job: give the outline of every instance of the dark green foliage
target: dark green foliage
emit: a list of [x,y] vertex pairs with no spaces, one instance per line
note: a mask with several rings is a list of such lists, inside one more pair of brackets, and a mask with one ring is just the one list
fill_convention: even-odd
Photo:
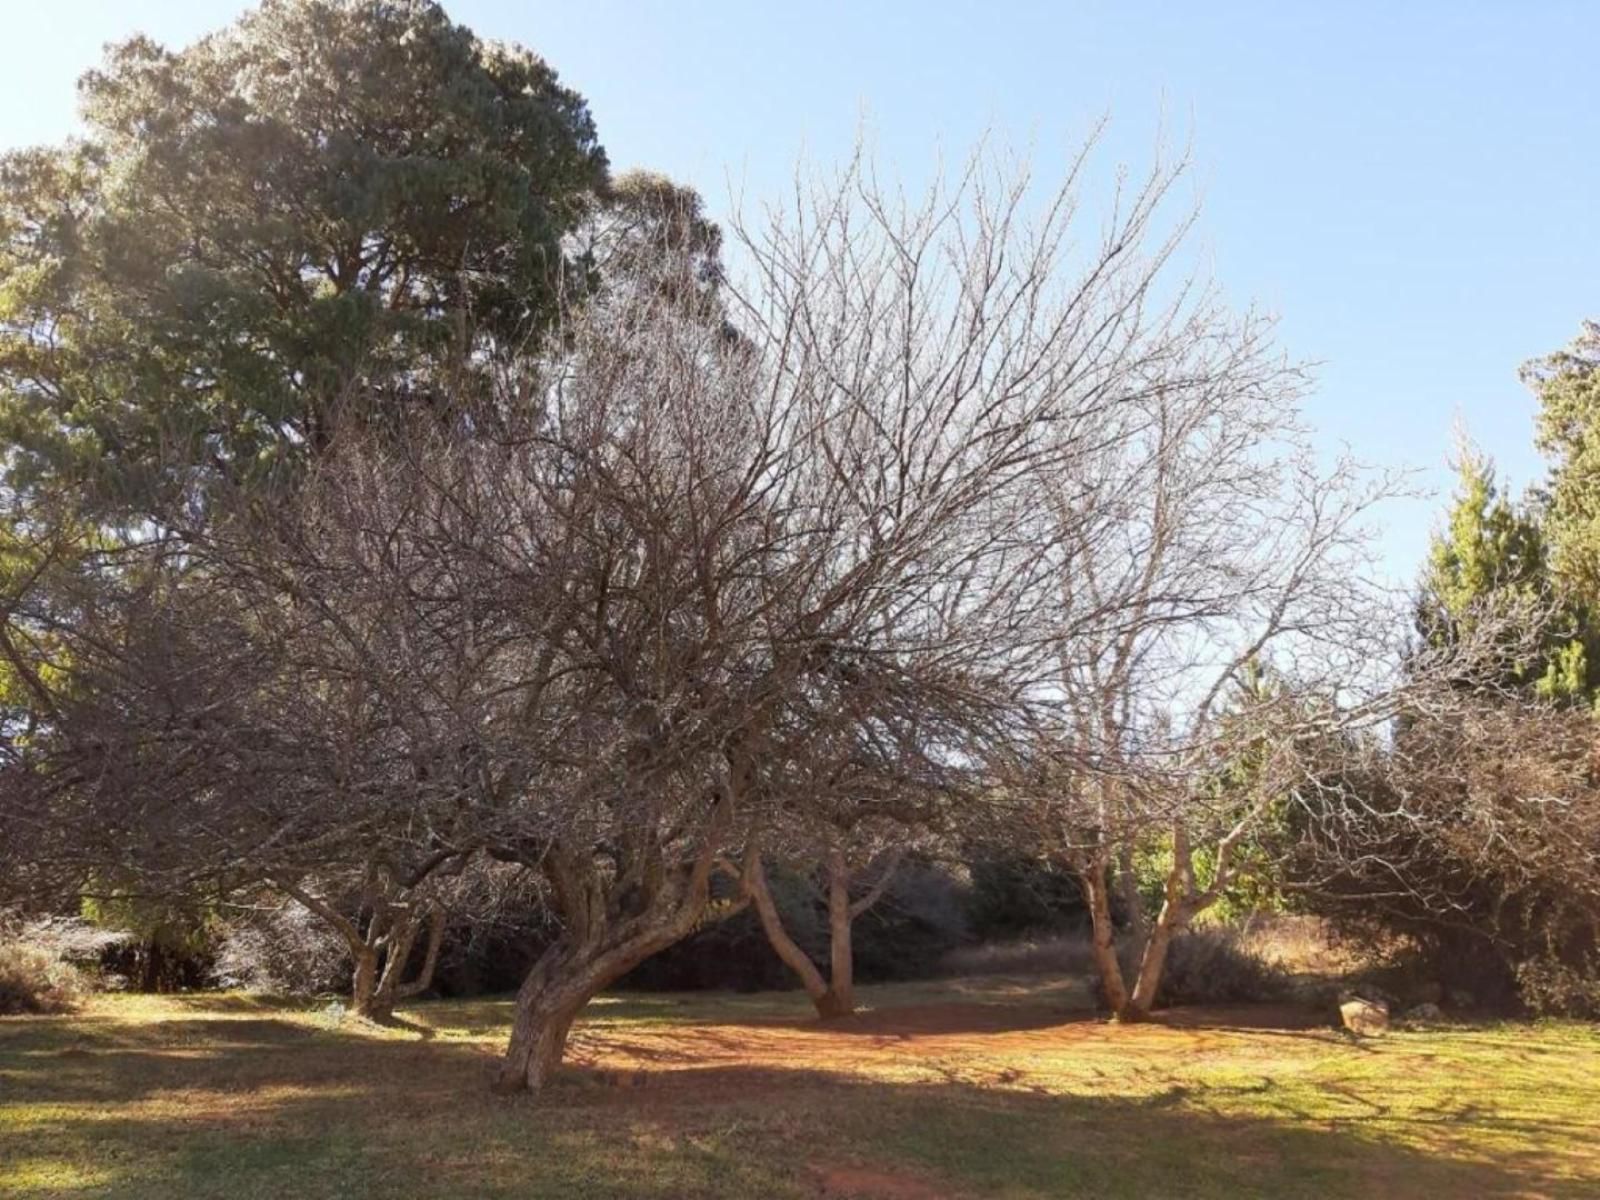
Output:
[[1584,594],[1554,574],[1545,526],[1551,520],[1536,496],[1515,504],[1500,491],[1488,461],[1470,454],[1461,462],[1459,483],[1445,530],[1434,538],[1418,604],[1418,628],[1431,644],[1446,645],[1472,632],[1474,624],[1491,611],[1497,621],[1514,612],[1543,623],[1534,657],[1508,651],[1504,684],[1560,703],[1591,703],[1600,684],[1600,637]]
[[1044,859],[1017,856],[984,858],[970,864],[971,892],[967,913],[973,938],[980,942],[1005,941],[1038,932],[1056,931],[1083,924],[1087,918],[1081,887],[1076,874]]
[[13,154],[0,161],[0,434],[14,447],[13,480],[94,479],[114,492],[189,485],[197,472],[253,477],[322,446],[351,407],[374,418],[419,407],[460,418],[487,403],[497,388],[516,387],[515,356],[559,314],[563,295],[584,290],[587,266],[571,259],[562,241],[591,211],[606,182],[606,161],[585,103],[531,52],[486,45],[427,0],[270,0],[228,29],[175,53],[140,37],[116,47],[80,84],[87,132],[83,142]]
[[1549,536],[1556,573],[1578,594],[1588,598],[1600,597],[1600,323],[1585,321],[1579,335],[1566,348],[1524,365],[1522,377],[1539,398],[1537,447],[1553,461],[1547,496]]

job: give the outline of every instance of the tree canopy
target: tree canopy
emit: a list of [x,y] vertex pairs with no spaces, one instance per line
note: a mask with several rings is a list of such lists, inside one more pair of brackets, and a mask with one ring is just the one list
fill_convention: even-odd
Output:
[[568,243],[607,184],[607,164],[585,101],[529,50],[485,44],[428,0],[270,0],[229,28],[176,52],[139,37],[110,49],[104,64],[79,82],[86,136],[67,145],[19,151],[0,160],[0,422],[14,481],[28,485],[62,474],[123,488],[186,482],[193,470],[248,476],[323,447],[341,409],[356,405],[374,417],[415,406],[458,412],[509,385],[517,350],[553,323],[567,294],[581,294],[589,267]]

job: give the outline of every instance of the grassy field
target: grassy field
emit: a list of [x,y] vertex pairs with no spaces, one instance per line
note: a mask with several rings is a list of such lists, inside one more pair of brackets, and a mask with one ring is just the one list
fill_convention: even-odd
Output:
[[485,1087],[509,1015],[504,1002],[427,1002],[406,1011],[402,1028],[382,1029],[241,996],[105,997],[76,1017],[0,1019],[0,1195],[9,1197],[254,1198],[389,1197],[968,1197],[1600,1197],[1600,1031],[1569,1023],[1408,1030],[1359,1044],[1280,1009],[1186,1010],[1155,1026],[1113,1028],[1083,1010],[1081,990],[1068,982],[987,980],[863,989],[870,1012],[822,1028],[797,995],[620,996],[599,1001],[575,1033],[571,1067],[548,1097],[505,1100]]

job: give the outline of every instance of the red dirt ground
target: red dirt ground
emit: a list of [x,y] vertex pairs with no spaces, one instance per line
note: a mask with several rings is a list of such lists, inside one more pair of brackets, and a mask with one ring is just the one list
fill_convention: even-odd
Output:
[[720,1094],[760,1092],[793,1084],[798,1071],[819,1079],[956,1080],[1029,1090],[1051,1090],[1051,1062],[1069,1054],[1078,1064],[1102,1054],[1138,1059],[1237,1051],[1239,1042],[1269,1033],[1292,1037],[1333,1037],[1332,1031],[1305,1010],[1285,1007],[1189,1008],[1162,1015],[1146,1025],[1125,1027],[1108,1040],[1103,1019],[1085,1012],[1067,1013],[1058,1008],[950,1003],[891,1008],[832,1021],[745,1020],[735,1024],[582,1028],[574,1034],[567,1061],[616,1087],[669,1093],[690,1086],[703,1097],[708,1087]]

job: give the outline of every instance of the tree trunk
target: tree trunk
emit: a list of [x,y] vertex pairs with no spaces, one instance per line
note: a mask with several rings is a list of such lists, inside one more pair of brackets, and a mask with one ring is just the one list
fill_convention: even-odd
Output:
[[830,936],[830,983],[824,1004],[818,1003],[819,1016],[829,1018],[851,1015],[855,1008],[853,989],[853,917],[849,892],[851,874],[842,852],[835,848],[830,851],[828,863],[829,881],[828,901]]
[[1128,1004],[1128,993],[1116,951],[1115,934],[1108,892],[1108,865],[1105,855],[1098,854],[1078,872],[1089,904],[1092,927],[1092,953],[1099,976],[1103,998],[1110,1011],[1119,1018]]
[[1180,926],[1175,923],[1175,913],[1170,904],[1165,903],[1145,943],[1135,986],[1131,997],[1119,1019],[1136,1022],[1148,1019],[1155,1002],[1172,937]]
[[[759,855],[749,854],[742,872],[743,884],[754,905],[770,945],[784,963],[795,972],[821,1017],[826,1018],[848,1015],[851,1009],[839,1009],[831,986],[805,952],[790,936],[783,924],[767,882]],[[833,925],[830,887],[830,930]]]
[[1153,1009],[1172,939],[1207,901],[1206,897],[1196,895],[1194,890],[1192,856],[1186,834],[1180,827],[1174,832],[1174,861],[1165,881],[1163,902],[1143,949],[1135,988],[1121,1019],[1134,1022],[1147,1020]]
[[435,973],[445,931],[445,912],[435,907],[430,918],[429,935],[422,966],[416,979],[397,985],[397,997],[403,999],[421,994],[430,987]]
[[375,947],[363,945],[359,950],[354,951],[355,965],[353,978],[351,1008],[352,1012],[361,1017],[371,1017],[376,997],[378,978],[378,952]]
[[829,1020],[851,1015],[855,1010],[853,983],[853,921],[861,906],[853,906],[850,899],[851,872],[841,851],[833,848],[828,855],[829,976],[825,978],[818,967],[787,932],[771,895],[758,854],[748,856],[744,874],[746,889],[754,903],[770,945],[786,965],[796,973],[821,1019]]
[[643,909],[623,918],[617,914],[607,894],[610,884],[593,864],[553,847],[545,853],[545,864],[567,932],[541,956],[518,991],[511,1038],[494,1085],[497,1092],[542,1091],[561,1062],[571,1027],[580,1012],[594,996],[652,955],[680,941],[692,931],[707,908],[716,840],[709,835],[691,867],[675,880],[660,880]]
[[506,1093],[527,1090],[537,1092],[546,1087],[562,1060],[571,1028],[583,1006],[608,983],[595,971],[582,969],[577,952],[560,941],[543,954],[518,992],[510,1042],[495,1081],[495,1090]]
[[409,961],[419,924],[410,913],[398,917],[388,933],[384,950],[383,968],[367,1010],[363,1015],[372,1020],[381,1022],[392,1020],[394,1006],[399,994],[400,980]]

